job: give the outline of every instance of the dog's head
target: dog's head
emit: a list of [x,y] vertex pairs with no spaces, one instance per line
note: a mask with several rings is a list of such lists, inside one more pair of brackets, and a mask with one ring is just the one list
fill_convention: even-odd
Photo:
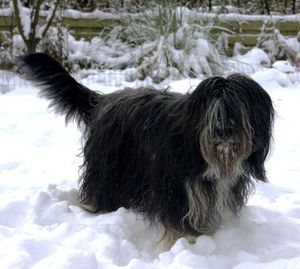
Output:
[[266,177],[264,167],[264,162],[269,151],[274,113],[272,102],[268,94],[260,85],[250,78],[244,75],[239,74],[235,74],[226,78],[218,77],[214,77],[207,79],[200,83],[196,89],[191,95],[192,108],[191,112],[195,128],[195,132],[197,139],[197,143],[204,159],[207,164],[207,170],[204,175],[208,178],[236,178],[245,174],[251,174],[255,179],[266,181]]

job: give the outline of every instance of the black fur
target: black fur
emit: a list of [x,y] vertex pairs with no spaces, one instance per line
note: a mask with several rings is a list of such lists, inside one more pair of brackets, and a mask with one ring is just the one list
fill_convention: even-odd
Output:
[[80,194],[82,202],[95,212],[116,210],[120,207],[130,208],[142,213],[154,223],[159,222],[163,224],[167,231],[179,235],[196,235],[213,232],[221,223],[228,211],[236,214],[245,204],[253,186],[253,180],[267,181],[264,165],[270,146],[274,113],[270,96],[255,81],[244,75],[234,74],[227,78],[211,77],[200,83],[194,92],[183,95],[166,91],[160,91],[150,88],[126,89],[109,94],[96,93],[76,82],[60,64],[45,54],[38,53],[20,57],[16,62],[29,78],[42,87],[42,95],[51,100],[51,105],[55,107],[57,112],[66,115],[66,119],[84,123],[86,127],[85,132],[86,141],[83,149],[84,157],[83,171],[81,178]]

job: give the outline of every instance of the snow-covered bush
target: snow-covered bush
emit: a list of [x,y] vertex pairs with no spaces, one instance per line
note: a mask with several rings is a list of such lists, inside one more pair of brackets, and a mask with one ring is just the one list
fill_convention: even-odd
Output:
[[57,24],[56,27],[50,27],[45,36],[39,43],[37,46],[37,50],[48,54],[53,56],[55,58],[60,62],[65,63],[65,61],[68,68],[72,70],[72,66],[67,64],[68,52],[68,48],[67,39],[68,33],[67,29],[60,24]]
[[256,72],[261,71],[267,69],[271,67],[271,62],[269,57],[267,53],[260,48],[255,47],[251,49],[246,52],[239,50],[238,45],[237,45],[235,49],[235,55],[230,59],[229,60],[229,64],[231,68],[231,72],[241,72],[250,75]]
[[3,32],[5,31],[1,32],[0,33],[0,68],[8,69],[9,68],[13,65],[12,48],[12,40],[11,36],[9,32]]
[[258,47],[262,48],[269,56],[272,63],[279,60],[288,60],[294,64],[298,64],[299,42],[298,38],[294,39],[297,42],[289,42],[289,39],[283,36],[278,29],[274,25],[268,29],[265,23],[261,29],[261,33],[258,38]]
[[[210,34],[211,30],[215,28],[212,24],[203,23],[195,18],[193,11],[186,8],[179,8],[172,5],[172,1],[162,1],[161,4],[154,8],[137,15],[128,16],[123,19],[124,25],[115,27],[107,34],[101,36],[101,41],[94,42],[96,53],[95,57],[102,66],[106,68],[118,68],[137,67],[135,76],[131,76],[131,78],[145,79],[148,75],[156,84],[168,77],[190,77],[209,76],[222,73],[226,67],[224,63],[224,59],[218,50],[216,42],[212,39]],[[101,52],[96,48],[97,46],[101,47]]]

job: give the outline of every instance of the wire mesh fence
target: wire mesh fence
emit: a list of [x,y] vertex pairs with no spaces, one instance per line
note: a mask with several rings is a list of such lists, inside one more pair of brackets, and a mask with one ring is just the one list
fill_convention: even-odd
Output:
[[[151,86],[160,89],[168,88],[168,85],[177,80],[182,80],[191,81],[194,85],[197,81],[201,81],[204,77],[196,77],[192,78],[188,77],[179,77],[176,79],[169,77],[159,83],[153,83],[152,79],[149,77],[143,80],[138,79],[131,81],[127,80],[133,70],[91,70],[86,69],[84,70],[79,70],[75,73],[72,73],[72,76],[83,84],[95,90],[102,91],[109,91],[109,88],[116,90],[117,89],[122,89],[128,87],[134,88]],[[22,75],[17,72],[13,71],[0,70],[0,93],[4,94],[13,90],[19,87],[31,88],[34,86],[23,78]],[[234,67],[238,72],[248,74],[250,75],[256,72],[262,72],[270,69],[261,65],[257,65],[246,63],[234,61]],[[293,75],[293,81],[295,82],[300,81],[300,73],[296,72]],[[224,71],[223,76],[226,76],[237,71]]]

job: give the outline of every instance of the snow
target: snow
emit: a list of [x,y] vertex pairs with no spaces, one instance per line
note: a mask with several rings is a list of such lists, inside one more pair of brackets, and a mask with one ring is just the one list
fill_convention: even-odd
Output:
[[[0,257],[2,269],[23,268],[52,268],[86,268],[90,269],[111,268],[152,269],[156,268],[187,269],[196,268],[235,269],[300,268],[300,146],[298,122],[300,93],[300,83],[299,74],[288,68],[285,63],[279,62],[269,69],[263,68],[252,75],[271,95],[277,112],[273,151],[266,165],[270,184],[257,184],[256,191],[238,218],[229,220],[214,235],[198,237],[195,244],[191,244],[184,238],[179,239],[170,249],[166,249],[158,242],[161,234],[159,227],[151,226],[138,215],[129,210],[122,208],[108,214],[91,214],[79,207],[78,197],[78,168],[83,161],[80,155],[81,141],[80,131],[72,124],[65,126],[64,118],[54,115],[53,111],[47,109],[48,102],[38,97],[38,90],[16,75],[0,72],[0,87],[11,89],[0,94]],[[83,72],[75,74],[87,87],[107,93],[129,85],[125,80],[123,73],[114,73],[114,84],[109,84],[106,78],[112,70],[101,73]],[[170,82],[171,89],[183,93],[197,86],[199,81],[195,79]],[[248,58],[253,63],[260,63],[264,58],[261,54],[253,55]]]
[[27,39],[29,36],[29,34],[31,30],[30,25],[31,27],[31,13],[32,13],[31,9],[24,7],[20,1],[17,2],[17,3],[20,15],[21,24],[23,28],[24,35]]
[[229,61],[230,65],[232,66],[233,70],[240,70],[244,73],[251,74],[255,72],[267,69],[268,71],[267,67],[271,65],[271,62],[269,57],[268,54],[261,49],[260,48],[254,47],[243,55],[242,54],[238,54],[231,59]]
[[63,13],[63,16],[68,18],[77,19],[83,18],[94,19],[100,19],[98,18],[105,19],[120,19],[121,16],[117,14],[107,13],[109,12],[104,12],[100,10],[95,10],[92,12],[82,12],[77,10],[71,9],[65,9]]
[[0,8],[0,16],[10,16],[14,13],[13,12],[11,8]]
[[[299,21],[300,14],[290,15],[270,15],[272,16],[266,15],[262,15],[250,14],[252,15],[240,14],[231,13],[227,14],[219,14],[217,15],[218,19],[222,21],[224,20],[229,22],[232,21],[238,21],[242,23],[246,23],[250,21],[258,21],[256,20],[268,22],[269,21],[277,22],[282,21]],[[215,19],[216,14],[212,13],[200,13],[196,12],[196,17],[200,18]]]
[[296,71],[294,66],[291,65],[288,61],[284,60],[281,60],[276,62],[271,66],[274,68],[285,73],[292,73]]

